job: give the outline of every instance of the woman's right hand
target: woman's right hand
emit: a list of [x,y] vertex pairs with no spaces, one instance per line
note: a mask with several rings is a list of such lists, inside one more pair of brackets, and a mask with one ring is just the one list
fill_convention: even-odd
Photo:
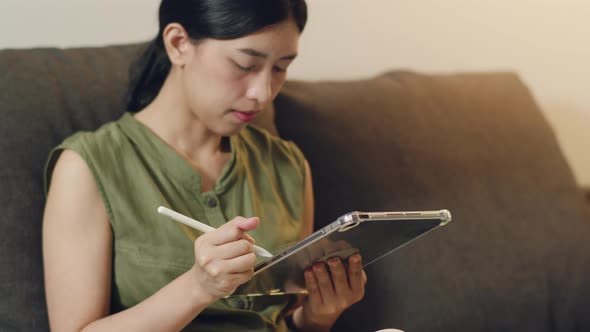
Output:
[[252,278],[256,261],[256,256],[253,249],[254,239],[245,233],[254,229],[259,225],[259,218],[250,218],[236,217],[222,226],[210,232],[205,233],[197,238],[194,243],[195,261],[193,268],[193,274],[202,293],[209,297],[211,302],[232,294],[239,286]]

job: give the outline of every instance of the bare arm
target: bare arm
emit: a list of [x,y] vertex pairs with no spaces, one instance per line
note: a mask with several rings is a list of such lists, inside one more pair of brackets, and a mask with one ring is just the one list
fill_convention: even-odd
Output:
[[[109,316],[111,285],[112,247],[112,233],[106,210],[93,177],[85,162],[75,152],[67,150],[61,154],[54,170],[43,221],[43,248],[46,295],[51,330],[58,331],[179,331],[185,326],[209,304],[233,291],[237,286],[250,278],[255,259],[252,249],[244,232],[258,226],[258,220],[241,218],[236,222],[227,223],[222,231],[209,233],[195,241],[195,247],[201,247],[199,263],[140,304],[119,313]],[[221,282],[223,287],[216,287],[215,282]],[[226,253],[232,254],[225,258]]]

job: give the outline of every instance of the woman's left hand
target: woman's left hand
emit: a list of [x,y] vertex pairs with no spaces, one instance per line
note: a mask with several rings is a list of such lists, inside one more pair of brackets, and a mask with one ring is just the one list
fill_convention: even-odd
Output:
[[366,275],[362,267],[361,257],[358,253],[348,257],[348,266],[342,263],[340,259],[336,257],[328,260],[329,272],[324,263],[315,263],[311,269],[305,271],[305,279],[308,295],[304,301],[302,306],[295,311],[293,315],[293,322],[299,331],[327,331],[331,328],[343,311],[363,298],[365,291],[365,286],[367,279]]

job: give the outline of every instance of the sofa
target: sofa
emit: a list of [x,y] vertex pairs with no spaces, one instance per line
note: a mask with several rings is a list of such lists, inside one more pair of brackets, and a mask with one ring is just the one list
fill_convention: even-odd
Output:
[[[590,331],[590,205],[576,182],[552,131],[529,90],[514,72],[419,73],[407,70],[393,70],[370,78],[347,81],[287,81],[272,109],[267,111],[257,124],[297,144],[307,156],[314,176],[317,228],[352,210],[419,210],[450,209],[454,220],[365,268],[368,280],[365,299],[343,313],[333,331],[373,331],[393,326],[408,332],[453,331]],[[75,131],[90,130],[121,116],[129,63],[137,55],[142,43],[94,48],[0,50],[0,155],[2,159],[0,181],[0,331],[47,331],[48,325],[44,294],[41,237],[43,206],[42,170],[49,150]]]

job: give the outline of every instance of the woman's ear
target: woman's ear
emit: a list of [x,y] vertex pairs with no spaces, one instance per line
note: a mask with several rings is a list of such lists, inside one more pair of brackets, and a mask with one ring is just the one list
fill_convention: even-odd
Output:
[[189,36],[183,26],[177,23],[170,23],[165,28],[163,32],[163,42],[169,58],[172,64],[182,67],[186,64],[187,60],[192,44]]

